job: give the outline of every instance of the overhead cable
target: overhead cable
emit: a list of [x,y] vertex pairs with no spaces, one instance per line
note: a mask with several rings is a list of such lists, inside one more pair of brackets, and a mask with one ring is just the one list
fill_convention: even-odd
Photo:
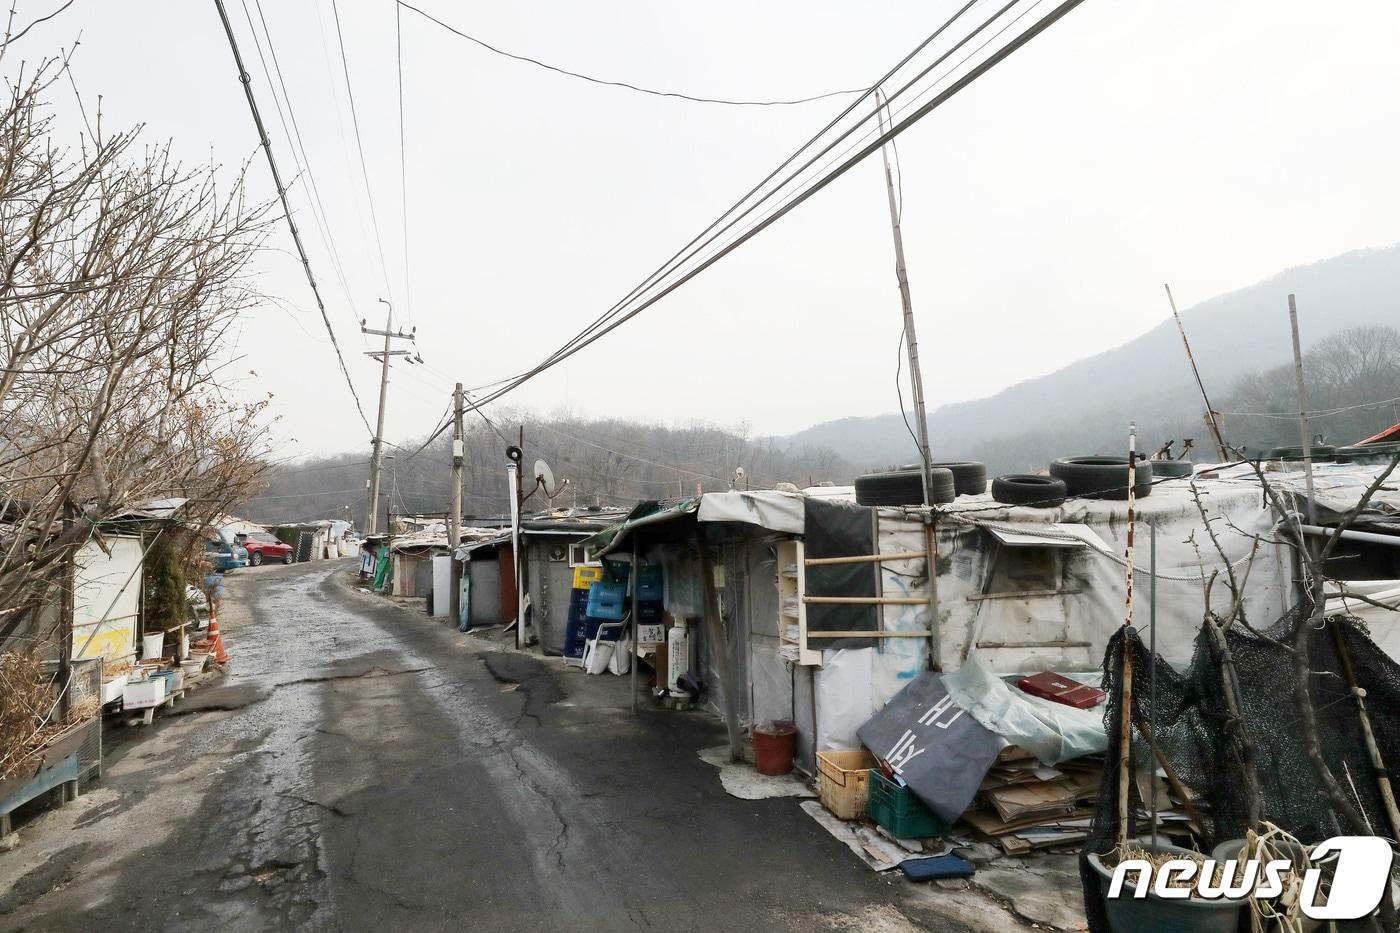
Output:
[[396,0],[398,7],[409,9],[446,30],[492,53],[562,75],[598,85],[616,87],[651,96],[680,99],[698,103],[734,106],[787,106],[798,105],[844,95],[862,93],[862,89],[835,90],[797,99],[759,100],[745,100],[705,97],[678,92],[659,90],[623,81],[606,79],[573,71],[527,56],[505,50],[467,33],[435,17],[416,6],[403,0]]
[[360,417],[368,431],[373,433],[355,388],[336,338],[306,252],[291,212],[287,196],[253,92],[250,78],[244,65],[229,18],[222,0],[215,0],[234,58],[261,144],[264,150],[292,237],[334,351]]
[[[1012,39],[945,89],[863,147],[839,165],[809,185],[735,239],[658,291],[624,312],[622,307],[611,313],[612,321],[590,332],[586,330],[537,366],[506,382],[483,398],[479,404],[489,404],[592,343],[644,311],[738,248],[817,193],[944,103],[1052,25],[1080,4],[1083,0],[1065,0],[1059,6]],[[1016,0],[1002,9],[1008,9]]]
[[397,80],[401,191],[401,199],[405,300],[405,316],[412,323],[411,280],[409,261],[409,229],[407,187],[405,118],[404,111],[403,67],[401,16],[401,9],[396,5],[395,10],[396,66]]
[[[857,99],[853,101],[722,213],[708,226],[678,250],[613,306],[593,320],[577,335],[547,359],[553,359],[624,308],[633,299],[682,266],[752,212],[862,124],[868,117],[860,121],[791,175],[728,222],[724,222],[831,130],[849,116],[885,82],[889,80],[961,18],[978,0],[969,0],[907,54]],[[505,385],[525,374],[529,370],[475,388],[479,390]],[[946,54],[923,71],[920,76],[944,60]],[[908,83],[896,95],[908,89]]]
[[337,0],[332,0],[332,7],[343,73],[352,119],[352,123],[371,220],[386,290],[392,295],[393,291],[390,281],[371,184],[369,178],[351,79],[338,10]]
[[[344,265],[334,241],[329,220],[299,128],[290,96],[287,89],[270,31],[259,0],[254,0],[272,64],[270,69],[246,0],[241,0],[245,15],[284,133],[288,140],[298,172],[306,176],[313,217],[347,301],[347,310],[357,323],[360,318],[355,307],[355,300],[344,271]],[[281,101],[272,82],[274,71],[281,91]],[[285,114],[282,105],[283,99],[286,104]]]

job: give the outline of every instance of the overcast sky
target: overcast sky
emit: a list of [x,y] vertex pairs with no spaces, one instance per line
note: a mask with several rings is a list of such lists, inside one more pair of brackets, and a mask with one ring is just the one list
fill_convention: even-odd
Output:
[[[1400,5],[1384,0],[1090,0],[901,138],[906,245],[930,406],[984,395],[1133,338],[1167,315],[1160,284],[1168,279],[1184,306],[1316,258],[1399,241]],[[403,10],[407,209],[401,196],[393,1],[340,0],[340,15],[385,261],[386,282],[358,162],[330,0],[265,0],[264,10],[349,287],[341,287],[299,178],[292,203],[370,421],[379,378],[356,319],[383,327],[381,297],[393,299],[397,324],[416,327],[426,367],[396,367],[390,388],[389,439],[422,437],[440,418],[455,380],[481,386],[531,364],[613,303],[839,110],[846,98],[784,108],[736,108],[662,99],[591,85],[495,56]],[[882,171],[872,158],[707,273],[603,341],[510,396],[507,404],[588,415],[748,425],[754,433],[787,433],[830,418],[893,411],[900,319]],[[787,98],[867,85],[953,12],[951,0],[865,4],[819,1],[681,5],[628,0],[488,4],[419,0],[422,8],[491,44],[601,77],[710,97]],[[73,71],[85,96],[101,95],[108,127],[144,122],[149,141],[171,138],[184,158],[234,164],[258,154],[251,176],[255,195],[274,194],[212,0],[83,0],[24,39],[23,55],[34,59],[82,36]],[[284,228],[258,263],[262,290],[280,300],[246,317],[238,334],[245,391],[272,390],[288,456],[361,448],[367,442]],[[228,4],[284,176],[297,174],[240,0]],[[21,22],[56,6],[20,0]]]

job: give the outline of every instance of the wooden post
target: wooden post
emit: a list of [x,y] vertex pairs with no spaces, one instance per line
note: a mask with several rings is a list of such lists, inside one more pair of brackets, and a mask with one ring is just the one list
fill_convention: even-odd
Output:
[[[881,148],[887,187],[887,197],[891,222],[896,264],[896,276],[901,299],[904,335],[909,361],[911,392],[915,412],[917,437],[920,455],[924,506],[932,505],[932,470],[925,402],[910,288],[907,275],[900,222],[903,207],[897,201],[889,157],[892,142]],[[879,128],[883,134],[885,128],[885,110],[887,106],[881,91],[877,87]]]
[[1133,599],[1134,567],[1133,563],[1136,471],[1136,425],[1130,423],[1129,452],[1127,471],[1127,522],[1125,615],[1123,625],[1120,715],[1119,797],[1118,804],[1119,833],[1118,838],[1120,846],[1126,843],[1128,826],[1132,723],[1132,657],[1126,637],[1133,620]]
[[1217,453],[1222,463],[1229,459],[1229,454],[1197,366],[1179,313],[1176,306],[1169,284],[1164,285],[1171,309],[1184,345],[1185,351],[1206,408],[1205,418],[1217,447]]
[[1297,316],[1295,294],[1289,293],[1288,299],[1291,333],[1294,358],[1296,389],[1299,408],[1299,425],[1305,473],[1306,490],[1308,499],[1306,512],[1310,524],[1316,524],[1316,509],[1311,448],[1311,435],[1308,418],[1308,404],[1305,386]]
[[743,761],[744,744],[738,716],[738,693],[739,685],[735,682],[730,669],[728,643],[721,617],[704,525],[697,521],[695,537],[699,555],[699,562],[704,602],[704,617],[706,637],[716,655],[716,662],[720,675],[723,704],[732,761]]
[[[66,557],[60,583],[59,656],[58,685],[60,693],[58,711],[60,722],[66,724],[71,710],[71,675],[75,603],[74,597],[76,554],[75,549]],[[71,524],[73,512],[71,502],[64,502],[62,527],[65,533]]]
[[1358,717],[1371,763],[1377,774],[1378,787],[1392,833],[1396,838],[1400,838],[1400,812],[1388,771],[1374,736],[1365,702],[1366,691],[1358,685],[1347,645],[1337,620],[1328,622],[1347,683],[1356,703]]

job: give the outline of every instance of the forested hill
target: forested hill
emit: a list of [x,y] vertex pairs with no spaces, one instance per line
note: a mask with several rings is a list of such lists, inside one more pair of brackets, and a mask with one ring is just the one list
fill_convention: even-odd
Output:
[[[832,452],[768,439],[756,441],[742,428],[723,428],[703,423],[662,425],[620,420],[593,420],[516,412],[492,415],[494,427],[476,418],[466,424],[463,511],[476,516],[500,516],[508,511],[505,449],[524,432],[525,475],[528,492],[536,459],[545,459],[559,481],[568,480],[553,505],[633,505],[639,501],[692,494],[698,486],[709,491],[729,489],[734,482],[765,488],[782,481],[802,486],[826,481],[849,482],[856,472],[852,465]],[[260,523],[351,517],[363,528],[367,450],[289,464],[268,473],[269,486],[260,496],[238,507],[245,516]],[[451,438],[446,433],[415,455],[422,439],[389,450],[381,491],[395,513],[445,513],[451,497]],[[534,495],[526,508],[543,509],[550,504],[543,494]]]
[[[1025,381],[987,398],[941,407],[929,417],[937,459],[984,459],[996,471],[1040,469],[1054,456],[1119,450],[1128,421],[1136,419],[1146,446],[1188,436],[1204,441],[1203,408],[1174,322],[1168,316],[1156,328],[1117,348],[1068,365],[1047,376]],[[1248,374],[1287,362],[1292,357],[1284,298],[1296,292],[1304,309],[1304,344],[1308,348],[1343,330],[1366,325],[1386,325],[1400,323],[1400,245],[1387,248],[1358,251],[1286,271],[1270,279],[1183,310],[1183,319],[1206,384],[1223,397]],[[854,460],[861,467],[913,461],[912,442],[899,414],[826,422],[784,438],[785,443],[829,448]]]

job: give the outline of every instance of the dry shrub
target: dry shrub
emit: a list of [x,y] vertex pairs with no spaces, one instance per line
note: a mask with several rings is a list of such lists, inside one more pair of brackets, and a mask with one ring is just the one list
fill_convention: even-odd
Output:
[[0,652],[0,777],[9,776],[37,746],[36,739],[53,704],[53,692],[45,682],[39,661],[27,655],[16,652]]

